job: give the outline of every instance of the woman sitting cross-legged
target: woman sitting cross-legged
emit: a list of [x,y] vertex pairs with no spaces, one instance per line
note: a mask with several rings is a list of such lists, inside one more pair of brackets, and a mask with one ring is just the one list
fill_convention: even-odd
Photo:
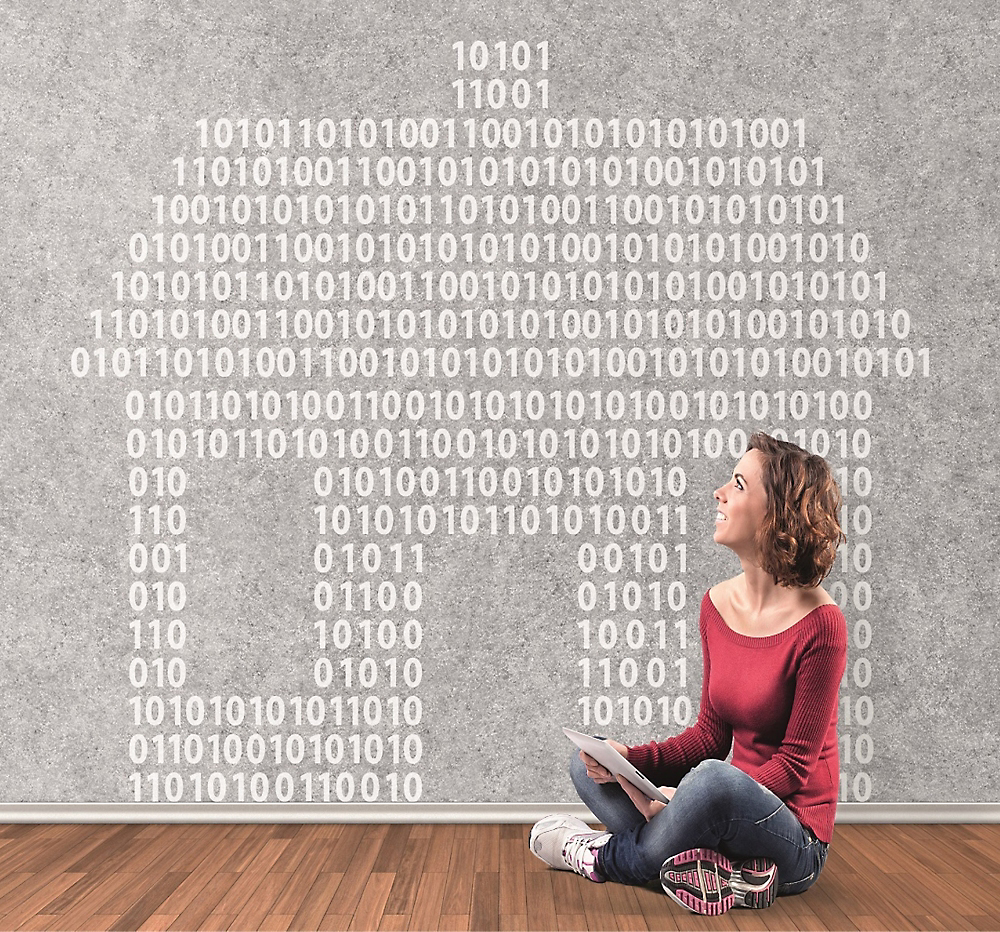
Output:
[[702,697],[697,722],[674,738],[631,747],[609,742],[663,791],[670,803],[653,801],[583,752],[575,753],[570,773],[580,797],[608,829],[597,833],[581,820],[567,815],[551,815],[536,823],[530,834],[531,851],[554,868],[574,870],[592,880],[644,884],[659,881],[670,898],[698,914],[716,915],[735,905],[760,908],[770,905],[776,895],[802,893],[818,879],[832,838],[839,779],[837,712],[839,687],[846,665],[847,636],[844,616],[820,583],[830,570],[843,535],[839,523],[840,491],[825,460],[792,444],[754,433],[730,480],[713,494],[718,503],[714,539],[736,552],[743,573],[711,588],[702,600],[700,622],[703,663]]

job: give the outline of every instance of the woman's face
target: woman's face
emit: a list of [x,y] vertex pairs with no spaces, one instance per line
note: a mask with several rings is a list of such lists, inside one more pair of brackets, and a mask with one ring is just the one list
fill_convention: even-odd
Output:
[[717,508],[714,538],[716,542],[729,547],[741,557],[753,558],[755,553],[755,536],[766,515],[767,498],[763,483],[763,456],[758,450],[749,450],[738,462],[729,481],[714,492]]

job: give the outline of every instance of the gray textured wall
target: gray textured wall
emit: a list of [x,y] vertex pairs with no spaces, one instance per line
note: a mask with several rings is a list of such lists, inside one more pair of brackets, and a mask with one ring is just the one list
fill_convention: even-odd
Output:
[[[128,457],[129,429],[251,427],[261,424],[130,421],[125,404],[129,391],[259,389],[539,390],[746,391],[869,391],[873,412],[865,421],[661,422],[682,429],[868,429],[871,454],[829,457],[834,467],[870,468],[873,488],[864,501],[849,490],[846,513],[867,504],[872,528],[864,538],[849,528],[849,546],[870,545],[868,572],[836,570],[829,583],[871,584],[871,607],[845,609],[851,628],[867,619],[872,640],[852,641],[845,700],[871,697],[874,718],[866,727],[841,723],[843,734],[870,736],[870,762],[843,762],[846,783],[867,773],[872,802],[990,802],[998,799],[996,582],[997,266],[997,15],[958,4],[858,3],[830,9],[799,3],[508,4],[501,11],[476,4],[314,4],[93,2],[5,4],[0,14],[0,151],[5,169],[0,187],[0,562],[0,802],[128,802],[134,773],[178,771],[190,800],[192,772],[221,772],[232,802],[237,772],[275,774],[305,770],[339,772],[345,767],[226,764],[135,764],[128,757],[133,734],[252,735],[338,733],[334,727],[135,727],[130,699],[163,696],[419,695],[421,722],[397,731],[420,735],[424,754],[417,765],[347,766],[358,781],[368,769],[379,776],[384,801],[389,771],[420,773],[423,802],[571,800],[564,767],[570,749],[556,726],[583,725],[576,700],[583,694],[699,696],[697,605],[705,588],[739,568],[711,542],[713,489],[724,481],[734,460],[682,453],[688,533],[662,542],[687,544],[687,572],[631,575],[640,585],[683,580],[688,602],[679,613],[589,613],[592,619],[688,621],[688,648],[590,651],[591,661],[663,657],[669,674],[664,688],[582,688],[578,548],[587,539],[603,549],[613,538],[566,535],[334,539],[424,545],[424,574],[371,577],[421,582],[423,643],[415,652],[371,650],[376,662],[418,656],[423,680],[414,690],[389,689],[383,679],[370,691],[316,686],[312,548],[317,541],[312,460],[162,460],[187,471],[184,534],[190,565],[184,581],[187,640],[181,651],[134,650],[129,622],[154,616],[130,610],[131,571],[130,546],[159,538],[133,534],[130,506],[154,504],[129,494],[129,470],[159,462]],[[908,336],[741,340],[692,336],[661,346],[788,347],[870,349],[929,348],[929,374],[788,379],[639,378],[475,379],[233,380],[73,376],[73,350],[157,348],[156,339],[95,340],[91,313],[157,304],[116,300],[113,275],[141,268],[128,254],[132,234],[237,232],[240,227],[155,225],[152,197],[198,190],[177,187],[172,160],[221,154],[198,145],[198,119],[318,119],[492,117],[493,111],[455,110],[455,40],[550,42],[550,111],[503,109],[499,117],[804,119],[807,159],[824,158],[824,193],[845,199],[844,236],[865,232],[871,251],[864,264],[802,264],[797,268],[885,271],[886,301],[826,300],[825,310],[909,311]],[[129,664],[182,657],[188,674],[181,690],[133,687]],[[678,730],[655,721],[646,727],[611,723],[602,730],[634,742]],[[819,304],[748,300],[718,304],[740,313]],[[795,264],[729,262],[718,268],[794,272]],[[584,345],[562,337],[536,342],[543,351]],[[857,660],[870,662],[870,683],[850,679]],[[495,427],[566,427],[547,418],[536,424],[506,420]],[[682,690],[670,672],[683,656],[690,672]],[[728,183],[701,194],[754,193]],[[594,462],[609,475],[614,463],[605,448]],[[759,194],[796,193],[769,180]],[[198,270],[192,261],[142,268]],[[679,269],[712,271],[687,257]],[[403,625],[410,613],[378,614]],[[384,723],[360,735],[393,733]],[[486,349],[479,338],[454,345]]]

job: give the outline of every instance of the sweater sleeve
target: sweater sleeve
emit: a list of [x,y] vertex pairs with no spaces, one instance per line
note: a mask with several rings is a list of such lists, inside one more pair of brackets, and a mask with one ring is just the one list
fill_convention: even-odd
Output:
[[749,775],[781,799],[785,799],[803,787],[817,764],[838,702],[840,685],[846,667],[847,653],[847,639],[846,622],[841,612],[834,607],[822,614],[803,650],[796,675],[795,688],[788,725],[783,740],[771,758],[758,767],[748,771]]
[[702,695],[697,719],[694,724],[679,734],[664,741],[635,746],[628,748],[627,759],[655,784],[673,786],[692,767],[706,759],[726,759],[731,747],[733,736],[732,728],[718,715],[709,698],[711,660],[708,645],[704,605],[699,622],[703,660]]

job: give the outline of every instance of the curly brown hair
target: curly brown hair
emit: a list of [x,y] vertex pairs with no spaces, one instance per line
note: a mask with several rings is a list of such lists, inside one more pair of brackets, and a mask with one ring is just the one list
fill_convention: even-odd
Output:
[[832,568],[839,543],[846,540],[838,518],[843,496],[826,460],[790,442],[778,440],[764,433],[754,433],[749,439],[747,449],[759,450],[763,459],[763,480],[768,502],[765,520],[755,536],[762,569],[771,574],[778,585],[810,588],[817,586]]

